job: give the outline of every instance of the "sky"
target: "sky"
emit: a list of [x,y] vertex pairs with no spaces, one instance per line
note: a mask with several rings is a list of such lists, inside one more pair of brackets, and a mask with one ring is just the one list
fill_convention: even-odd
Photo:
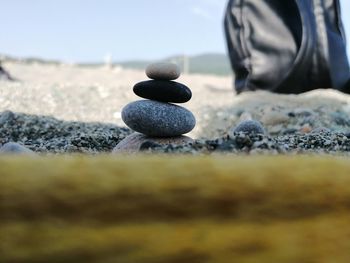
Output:
[[[223,17],[226,0],[0,0],[0,15],[1,19],[0,34],[0,53],[20,57],[38,57],[46,59],[56,59],[68,62],[99,62],[109,55],[115,61],[121,61],[137,59],[159,59],[174,55],[184,54],[189,55],[199,54],[207,52],[226,52],[223,30]],[[343,20],[348,36],[350,36],[350,0],[341,0],[343,7]],[[347,51],[350,55],[350,44]]]

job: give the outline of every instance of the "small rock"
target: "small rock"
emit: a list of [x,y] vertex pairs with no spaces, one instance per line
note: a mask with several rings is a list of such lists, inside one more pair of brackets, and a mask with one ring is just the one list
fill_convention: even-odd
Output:
[[181,71],[179,67],[175,64],[171,63],[155,63],[150,65],[146,68],[146,74],[150,79],[159,80],[174,80],[180,77]]
[[122,118],[126,125],[135,131],[154,137],[176,137],[189,132],[195,127],[196,121],[194,115],[188,110],[182,107],[168,103],[146,100],[133,102],[124,107],[122,114]]
[[15,118],[15,114],[13,112],[9,111],[5,111],[0,114],[0,125],[5,125],[5,124],[10,122]]
[[265,130],[261,123],[257,121],[253,120],[247,120],[240,122],[233,130],[234,133],[238,133],[242,132],[246,134],[265,134]]
[[305,134],[307,133],[310,133],[312,130],[312,126],[311,128],[310,124],[305,124],[301,127],[300,132]]
[[34,155],[34,152],[27,148],[17,143],[13,142],[11,142],[4,144],[0,149],[0,154],[13,154]]
[[332,115],[331,116],[333,120],[337,125],[344,126],[349,126],[350,124],[350,120],[349,120],[347,115],[345,113],[341,112],[334,112],[330,114]]
[[305,108],[296,108],[293,112],[293,114],[299,117],[309,117],[316,114],[315,113],[313,110]]
[[298,132],[298,129],[294,128],[287,128],[287,129],[283,131],[283,135],[294,134]]
[[288,115],[281,112],[275,111],[271,111],[266,113],[265,113],[261,120],[264,125],[275,125],[284,123],[288,122],[290,117]]
[[281,133],[282,131],[283,133],[283,125],[281,124],[277,125],[275,125],[270,128],[269,129],[269,133],[273,135],[276,135]]
[[330,140],[325,140],[324,142],[324,146],[328,146],[332,145],[332,141]]
[[331,131],[331,130],[325,127],[319,127],[314,129],[310,132],[314,134],[330,133]]
[[133,154],[152,147],[156,145],[164,146],[172,144],[173,145],[182,145],[193,142],[192,138],[185,136],[174,137],[168,138],[159,138],[149,137],[145,135],[138,133],[133,133],[120,142],[113,150],[113,153],[124,154]]
[[192,97],[192,93],[190,89],[186,86],[182,84],[173,81],[155,80],[145,81],[136,84],[133,89],[134,93],[139,96],[146,99],[154,100],[164,102],[184,103],[189,101]]

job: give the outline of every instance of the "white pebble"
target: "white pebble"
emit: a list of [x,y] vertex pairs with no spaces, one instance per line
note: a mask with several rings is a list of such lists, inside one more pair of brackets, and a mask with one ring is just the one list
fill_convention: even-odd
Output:
[[155,64],[150,64],[146,69],[146,74],[150,79],[159,80],[174,80],[180,77],[181,72],[179,67],[175,64],[171,63],[153,63]]

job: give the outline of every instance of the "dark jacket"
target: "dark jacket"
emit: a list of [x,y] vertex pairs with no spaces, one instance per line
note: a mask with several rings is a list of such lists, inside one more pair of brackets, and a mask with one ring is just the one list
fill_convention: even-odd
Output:
[[232,67],[235,74],[235,88],[238,93],[249,90],[257,90],[261,89],[281,93],[300,93],[314,89],[323,88],[332,88],[347,92],[345,87],[350,78],[349,66],[346,53],[346,44],[344,31],[341,19],[339,0],[230,0],[228,4],[225,19],[225,30],[229,55]]

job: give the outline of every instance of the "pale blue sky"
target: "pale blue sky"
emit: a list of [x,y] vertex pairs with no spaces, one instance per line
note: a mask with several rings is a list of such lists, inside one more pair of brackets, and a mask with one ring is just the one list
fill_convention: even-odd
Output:
[[[106,54],[111,54],[115,61],[134,59],[158,59],[172,55],[184,53],[192,55],[207,52],[225,52],[225,46],[222,25],[223,16],[226,0],[0,0],[0,15],[1,19],[0,34],[0,53],[23,57],[33,56],[50,59],[58,59],[70,62],[93,62],[101,61]],[[343,5],[343,17],[348,36],[350,36],[350,0],[341,0]]]

